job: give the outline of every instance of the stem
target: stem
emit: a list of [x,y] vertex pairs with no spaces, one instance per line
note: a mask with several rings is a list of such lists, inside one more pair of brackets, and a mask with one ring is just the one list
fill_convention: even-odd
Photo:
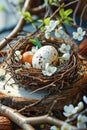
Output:
[[76,22],[75,18],[76,20],[76,14],[81,2],[81,1],[82,0],[78,1],[77,5],[73,14],[73,21],[74,19],[73,24],[76,25],[77,25]]
[[80,18],[80,27],[82,24],[82,18],[87,7],[87,4],[86,4],[82,11]]

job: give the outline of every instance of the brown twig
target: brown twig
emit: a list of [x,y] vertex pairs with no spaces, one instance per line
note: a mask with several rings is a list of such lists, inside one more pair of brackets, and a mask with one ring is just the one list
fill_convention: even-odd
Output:
[[81,1],[82,0],[79,0],[76,7],[74,12],[73,15],[73,21],[74,19],[73,23],[74,25],[78,25],[76,23],[76,14],[80,5]]
[[[4,48],[11,40],[11,39],[15,38],[20,31],[21,31],[23,26],[24,26],[25,22],[24,18],[22,17],[24,16],[22,16],[19,21],[15,28],[13,30],[6,38],[7,39],[3,39],[0,43],[0,50]],[[30,2],[30,0],[26,0],[23,8],[23,12],[27,11],[28,10],[28,6]]]
[[80,17],[80,27],[82,24],[82,19],[85,11],[87,7],[87,4],[86,4],[83,9]]

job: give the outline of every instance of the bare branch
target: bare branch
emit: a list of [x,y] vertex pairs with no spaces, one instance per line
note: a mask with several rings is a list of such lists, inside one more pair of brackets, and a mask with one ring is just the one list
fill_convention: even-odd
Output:
[[[0,50],[4,48],[12,39],[16,37],[19,32],[21,31],[23,26],[24,26],[25,22],[24,18],[23,17],[22,15],[18,23],[11,33],[4,39],[0,42]],[[28,5],[30,4],[30,0],[26,0],[23,8],[23,12],[27,11],[28,9]]]
[[76,19],[75,21],[76,17],[76,14],[80,5],[81,1],[82,0],[79,0],[76,7],[74,12],[73,15],[73,21],[74,19],[73,24],[76,25]]
[[[0,114],[4,115],[10,119],[12,121],[22,128],[24,130],[35,130],[31,125],[39,124],[44,123],[44,124],[47,123],[53,125],[55,125],[61,127],[63,125],[64,121],[62,121],[56,118],[52,117],[48,115],[41,116],[35,117],[26,117],[22,115],[15,110],[4,105],[0,104]],[[72,126],[72,130],[76,130],[76,127],[74,126]]]
[[82,11],[80,18],[80,27],[82,25],[82,21],[84,13],[87,7],[87,4],[86,4]]
[[6,116],[15,123],[22,128],[24,129],[22,130],[36,130],[29,124],[24,123],[26,119],[27,118],[23,116],[15,111],[15,110],[1,104],[0,105],[0,112],[3,116],[3,114]]

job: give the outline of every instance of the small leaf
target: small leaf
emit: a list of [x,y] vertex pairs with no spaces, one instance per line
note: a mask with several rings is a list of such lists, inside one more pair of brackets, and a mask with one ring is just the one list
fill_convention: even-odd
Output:
[[28,41],[32,43],[40,48],[42,47],[42,46],[38,38],[36,37],[33,39],[31,39]]
[[50,21],[50,17],[48,17],[44,19],[44,24],[47,25],[48,25]]
[[0,81],[4,81],[5,79],[5,75],[0,75]]
[[59,10],[59,13],[62,19],[64,18],[64,8],[63,8]]
[[38,38],[36,36],[35,38],[36,42],[36,47],[37,45],[40,49],[42,46]]
[[30,13],[31,12],[24,12],[22,13],[25,20],[29,22],[33,22],[33,19]]
[[46,30],[45,29],[45,27],[43,26],[39,29],[42,31]]
[[29,39],[29,42],[34,43],[32,44],[36,45],[36,40],[34,39]]
[[58,3],[54,1],[54,2],[51,3],[51,5],[58,7]]
[[72,21],[73,21],[73,18],[69,17],[67,17],[67,20]]
[[0,11],[5,11],[6,9],[4,5],[0,6]]
[[64,23],[68,25],[71,25],[71,22],[67,20],[64,20]]
[[69,10],[64,11],[64,13],[67,17],[68,16],[74,11],[71,9],[67,9]]
[[42,22],[43,24],[43,20],[41,19],[39,19],[38,22]]

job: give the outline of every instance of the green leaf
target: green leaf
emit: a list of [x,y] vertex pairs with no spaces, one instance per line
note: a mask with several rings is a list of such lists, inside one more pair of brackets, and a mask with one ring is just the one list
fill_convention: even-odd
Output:
[[35,36],[36,44],[40,49],[42,46],[38,38],[36,37]]
[[64,23],[70,26],[71,24],[71,22],[67,20],[64,20]]
[[22,13],[25,20],[29,22],[33,22],[33,19],[30,13],[31,12],[24,12]]
[[36,40],[34,39],[29,39],[29,42],[34,43],[32,44],[36,45]]
[[52,4],[52,0],[49,0],[49,4]]
[[0,6],[0,11],[5,11],[6,9],[4,5]]
[[37,21],[43,23],[43,21],[44,20],[40,19]]
[[67,9],[69,10],[64,11],[64,13],[67,17],[68,16],[74,11],[71,9]]
[[58,7],[58,6],[57,2],[52,2],[51,5]]
[[42,47],[42,46],[38,38],[36,37],[33,39],[31,39],[28,41],[32,43],[40,48]]
[[48,17],[44,19],[44,24],[47,25],[48,25],[50,21],[50,17]]
[[59,13],[62,19],[64,18],[64,8],[61,8],[59,11]]
[[5,75],[0,75],[0,81],[4,81],[5,79]]
[[45,29],[45,27],[43,26],[39,29],[42,31],[46,30]]
[[73,21],[73,18],[69,17],[67,17],[67,20],[72,21]]

